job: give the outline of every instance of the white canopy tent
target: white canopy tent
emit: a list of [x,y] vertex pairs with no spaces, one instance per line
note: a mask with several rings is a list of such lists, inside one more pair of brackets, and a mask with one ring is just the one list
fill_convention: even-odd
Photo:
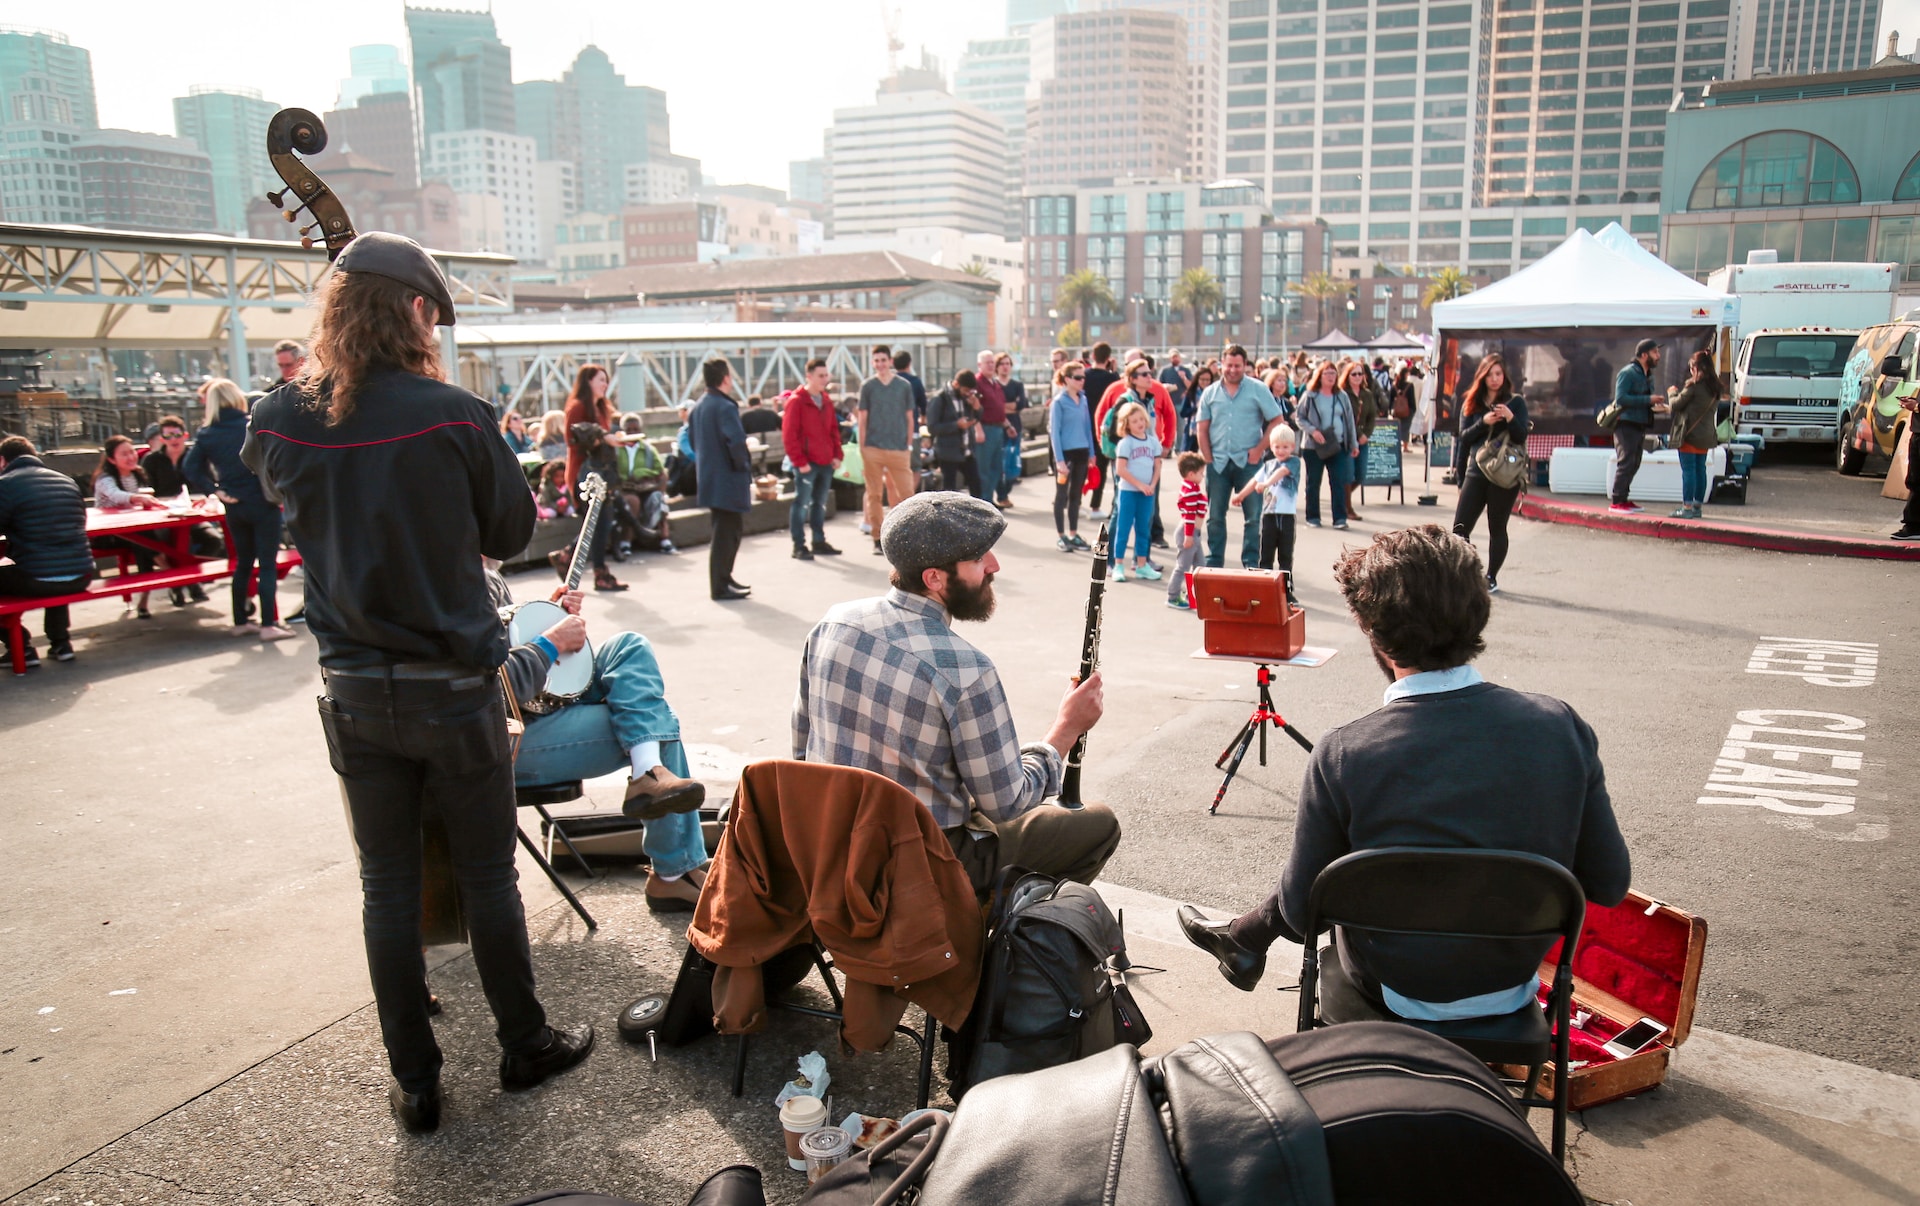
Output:
[[1624,250],[1581,229],[1545,257],[1510,277],[1431,308],[1436,333],[1540,328],[1717,326],[1733,324],[1738,314],[1738,298],[1710,289],[1661,262],[1620,231],[1633,250]]

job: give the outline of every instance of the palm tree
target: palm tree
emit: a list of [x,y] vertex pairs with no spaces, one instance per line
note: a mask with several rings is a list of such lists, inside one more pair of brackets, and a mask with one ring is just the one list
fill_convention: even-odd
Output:
[[1083,346],[1082,329],[1078,320],[1070,320],[1058,331],[1056,339],[1056,346],[1063,348],[1076,350]]
[[1087,311],[1091,309],[1111,312],[1117,310],[1118,306],[1110,284],[1105,277],[1093,269],[1083,268],[1069,275],[1056,292],[1055,302],[1057,306],[1073,310],[1077,315],[1079,329],[1083,334],[1087,329]]
[[1443,268],[1435,274],[1423,295],[1423,304],[1429,308],[1438,302],[1457,298],[1473,289],[1474,285],[1458,267],[1451,266]]
[[1316,315],[1319,333],[1326,334],[1325,305],[1329,300],[1346,296],[1354,291],[1356,285],[1349,279],[1335,277],[1325,272],[1316,272],[1300,281],[1289,282],[1288,287],[1290,291],[1299,293],[1316,301]]
[[1173,287],[1169,300],[1173,307],[1190,311],[1194,320],[1195,346],[1199,345],[1201,338],[1201,318],[1203,312],[1218,311],[1225,303],[1224,293],[1217,279],[1204,267],[1193,267],[1185,270]]
[[998,279],[990,267],[977,256],[961,267],[961,271],[966,274],[989,282],[998,283]]

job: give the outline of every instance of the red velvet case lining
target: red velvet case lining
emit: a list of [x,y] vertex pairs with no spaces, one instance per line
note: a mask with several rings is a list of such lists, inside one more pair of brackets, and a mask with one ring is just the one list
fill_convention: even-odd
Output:
[[[1658,909],[1650,915],[1630,898],[1619,905],[1608,907],[1589,905],[1573,964],[1575,976],[1672,1028],[1677,1018],[1690,931],[1687,921]],[[1615,1060],[1602,1046],[1639,1018],[1609,1019],[1595,1013],[1584,1027],[1571,1030],[1572,1058],[1596,1064]],[[1550,966],[1560,955],[1557,942],[1545,960]],[[1544,1004],[1551,985],[1542,984],[1541,999]]]

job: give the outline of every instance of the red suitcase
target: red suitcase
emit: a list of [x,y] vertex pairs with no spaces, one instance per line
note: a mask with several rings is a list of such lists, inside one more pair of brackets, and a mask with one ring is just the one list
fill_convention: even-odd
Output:
[[1203,623],[1203,647],[1208,654],[1281,661],[1294,657],[1305,646],[1304,612],[1288,604],[1284,572],[1276,570],[1235,570],[1202,567],[1191,574],[1192,601]]

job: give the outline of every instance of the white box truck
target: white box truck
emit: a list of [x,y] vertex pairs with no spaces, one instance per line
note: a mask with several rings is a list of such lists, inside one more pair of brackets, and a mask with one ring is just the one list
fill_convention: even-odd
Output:
[[1816,442],[1830,445],[1838,438],[1842,376],[1860,330],[1888,321],[1892,315],[1900,268],[1894,263],[1769,263],[1772,252],[1754,252],[1746,264],[1725,266],[1708,276],[1708,287],[1740,296],[1740,323],[1732,334],[1728,387],[1735,400],[1735,428],[1739,434],[1761,436],[1769,442]]

